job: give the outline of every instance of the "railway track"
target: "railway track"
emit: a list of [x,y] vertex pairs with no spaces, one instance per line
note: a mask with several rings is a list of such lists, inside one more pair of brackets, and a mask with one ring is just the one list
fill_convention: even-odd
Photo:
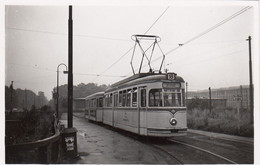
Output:
[[[178,164],[226,164],[238,164],[238,163],[218,154],[214,153],[210,151],[193,145],[179,141],[170,139],[167,139],[163,141],[165,142],[154,142],[154,139],[152,142],[148,142],[149,146],[150,145],[173,158],[174,159],[178,162]],[[199,156],[200,158],[202,154],[206,160],[199,160]],[[182,151],[187,150],[182,155],[179,151],[183,150]],[[190,148],[191,149],[184,148],[183,146]],[[209,156],[210,154],[211,158],[209,160]],[[182,146],[177,146],[176,144],[180,145]],[[198,159],[192,159],[195,158],[198,157]],[[148,143],[147,142],[143,142],[146,143]],[[207,156],[205,154],[206,152]],[[197,154],[198,156],[195,155]]]
[[[212,156],[217,158],[218,159],[210,158],[216,161],[213,163],[220,164],[218,163],[225,164],[240,164],[236,162],[229,159],[225,157],[210,151],[193,145],[183,142],[171,139],[153,138],[145,137],[141,137],[134,134],[125,132],[124,135],[137,140],[142,143],[152,146],[158,150],[164,153],[173,159],[179,163],[177,164],[188,164],[193,163],[191,164],[198,163],[210,163],[210,165],[213,162],[195,162],[198,160],[191,160],[188,155],[181,156],[181,158],[178,157],[175,153],[168,149],[169,147],[173,149],[177,148],[176,147],[176,144],[180,144],[180,145],[188,147],[194,150],[194,149],[200,152],[205,153]],[[219,161],[219,159],[223,160],[224,161]],[[164,147],[167,146],[167,148]],[[191,152],[194,153],[196,152]]]
[[210,151],[196,146],[186,143],[171,139],[168,139],[168,140],[173,142],[176,143],[184,145],[198,150],[206,153],[217,157],[226,161],[229,163],[234,164],[239,164],[225,157],[218,154],[214,153]]
[[[225,149],[225,145],[221,143],[222,145],[219,145],[220,143],[213,140],[209,146],[210,141],[205,139],[199,139],[192,137],[183,137],[183,139],[172,139],[154,138],[139,136],[133,133],[115,128],[105,125],[100,125],[114,131],[119,132],[120,134],[136,140],[138,142],[145,144],[154,148],[158,151],[158,154],[163,154],[168,160],[168,162],[175,162],[175,164],[233,164],[239,164],[244,163],[242,159],[235,159],[240,156],[235,153],[239,146],[233,147],[229,144]],[[246,162],[253,162],[253,160],[249,159]],[[199,147],[203,145],[203,148]],[[218,150],[215,150],[217,146]],[[223,156],[227,154],[229,156]],[[248,164],[252,163],[245,163]],[[218,149],[221,148],[221,150]]]

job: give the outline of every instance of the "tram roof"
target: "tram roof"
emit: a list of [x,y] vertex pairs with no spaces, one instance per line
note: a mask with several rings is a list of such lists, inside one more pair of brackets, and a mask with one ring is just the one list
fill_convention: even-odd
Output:
[[98,92],[93,94],[92,94],[86,97],[85,99],[87,99],[92,97],[103,96],[104,94],[104,92]]
[[[136,85],[138,84],[151,82],[155,81],[168,80],[167,77],[167,73],[153,73],[147,72],[149,73],[144,73],[136,74],[111,85],[106,91],[109,91],[115,89],[115,88],[119,88],[127,86]],[[176,82],[184,82],[183,78],[179,76],[176,75],[176,78],[173,80]]]

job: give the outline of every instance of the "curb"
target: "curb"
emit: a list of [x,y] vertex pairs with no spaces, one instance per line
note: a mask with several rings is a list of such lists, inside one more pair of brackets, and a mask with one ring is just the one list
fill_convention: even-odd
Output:
[[188,132],[198,134],[207,136],[221,139],[232,141],[241,142],[241,143],[254,144],[254,138],[246,137],[237,136],[233,135],[230,135],[219,133],[210,132],[198,130],[188,129]]

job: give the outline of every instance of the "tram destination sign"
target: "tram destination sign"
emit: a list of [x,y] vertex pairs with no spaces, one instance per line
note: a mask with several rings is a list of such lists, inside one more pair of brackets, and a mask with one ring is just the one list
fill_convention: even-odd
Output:
[[167,79],[170,80],[175,80],[176,79],[176,75],[178,74],[174,73],[167,73]]
[[181,84],[179,83],[170,82],[168,83],[163,83],[163,88],[180,88],[181,86]]

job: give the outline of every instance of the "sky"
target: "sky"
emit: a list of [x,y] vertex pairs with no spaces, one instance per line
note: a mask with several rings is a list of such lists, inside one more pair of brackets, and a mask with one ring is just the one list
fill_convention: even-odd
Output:
[[[240,5],[208,5],[196,6],[167,4],[168,5],[125,5],[121,6],[105,5],[73,5],[73,70],[74,86],[81,83],[112,84],[133,74],[130,63],[133,52],[134,41],[130,39],[133,34],[143,34],[156,35],[161,38],[160,47],[166,55],[163,70],[167,68],[171,72],[175,72],[187,82],[189,90],[200,90],[209,88],[217,88],[244,85],[249,84],[248,48],[248,35],[252,36],[253,42],[256,37],[254,30],[255,7],[250,8],[209,32],[194,39],[198,35],[215,26],[239,11],[250,5],[246,4]],[[51,93],[57,82],[57,66],[61,63],[68,64],[68,6],[5,5],[5,85],[9,85],[14,80],[14,88],[29,89],[35,92],[43,91],[49,100],[51,97]],[[141,55],[140,48],[136,47],[133,63],[135,69],[139,67]],[[59,77],[60,86],[67,83],[67,75],[60,72]],[[156,46],[152,59],[160,58],[162,54]],[[151,64],[153,69],[158,70],[161,60],[157,60]],[[149,41],[144,41],[143,45],[146,50]],[[61,66],[58,71],[65,71],[65,67]],[[149,69],[145,67],[141,70],[146,73]],[[148,65],[146,60],[143,65]],[[188,42],[182,46],[178,45]]]

